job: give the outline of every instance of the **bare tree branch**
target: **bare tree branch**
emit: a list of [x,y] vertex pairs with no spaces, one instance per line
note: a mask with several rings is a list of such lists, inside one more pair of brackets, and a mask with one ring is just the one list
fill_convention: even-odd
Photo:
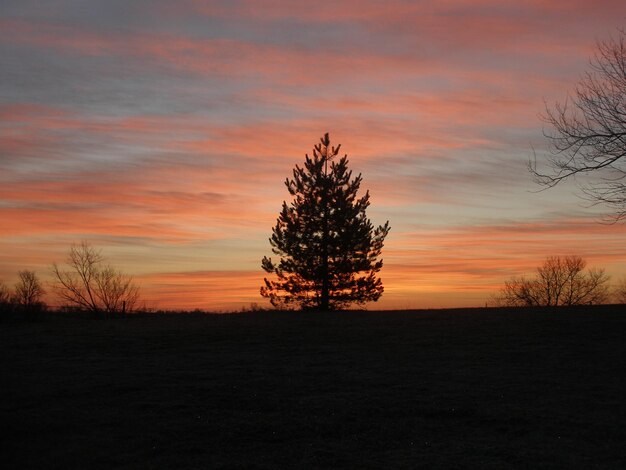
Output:
[[543,119],[548,126],[543,134],[551,141],[550,154],[547,158],[548,171],[540,170],[535,159],[529,162],[528,167],[537,183],[547,188],[553,187],[565,180],[584,176],[584,182],[578,181],[583,196],[594,204],[606,205],[611,211],[610,219],[616,221],[626,218],[626,109],[626,48],[625,29],[619,29],[617,37],[598,43],[596,53],[590,62],[590,69],[575,88],[572,95],[562,103],[557,102],[551,109],[546,103],[546,113]]
[[11,296],[10,292],[8,288],[4,283],[0,281],[0,305],[4,305],[10,303],[11,301]]
[[24,270],[19,272],[19,280],[15,286],[13,301],[14,303],[27,310],[31,309],[39,304],[41,298],[45,293],[45,291],[35,273],[36,272]]
[[64,302],[72,306],[97,313],[125,313],[133,311],[139,298],[139,289],[134,283],[132,277],[127,276],[108,265],[103,265],[104,259],[100,251],[82,241],[81,245],[72,245],[67,259],[68,269],[62,270],[56,263],[52,265],[52,270],[56,280],[54,287],[57,294]]
[[528,279],[523,277],[508,279],[500,292],[494,299],[493,304],[504,306],[563,306],[600,304],[606,302],[609,297],[608,278],[603,269],[590,269],[585,272],[586,263],[580,256],[572,256],[560,257],[548,257],[543,265],[537,269],[537,274],[534,278]]

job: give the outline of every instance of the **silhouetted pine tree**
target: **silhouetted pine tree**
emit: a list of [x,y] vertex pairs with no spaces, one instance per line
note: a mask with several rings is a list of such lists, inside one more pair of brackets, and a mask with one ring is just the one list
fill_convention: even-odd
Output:
[[369,205],[369,192],[359,199],[357,195],[362,179],[361,174],[352,180],[352,172],[347,169],[347,154],[336,161],[331,161],[339,154],[340,146],[332,147],[327,133],[314,148],[312,158],[307,154],[303,169],[297,165],[293,171],[293,180],[287,179],[285,183],[293,200],[289,206],[285,201],[270,240],[273,253],[280,256],[280,261],[277,265],[268,257],[263,257],[262,266],[267,273],[276,273],[277,281],[265,279],[265,285],[261,289],[261,295],[268,298],[276,308],[296,304],[303,308],[317,308],[321,310],[343,309],[353,303],[361,304],[379,299],[384,289],[381,281],[377,274],[383,266],[382,260],[378,260],[384,240],[390,229],[388,221],[375,229],[366,215],[366,209]]

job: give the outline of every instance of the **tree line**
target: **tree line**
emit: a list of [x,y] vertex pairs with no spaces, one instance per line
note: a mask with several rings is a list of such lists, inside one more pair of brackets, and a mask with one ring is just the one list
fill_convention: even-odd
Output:
[[[139,289],[132,277],[128,276],[106,263],[101,251],[86,243],[86,241],[71,247],[64,265],[52,264],[52,272],[54,279],[50,286],[52,290],[62,302],[64,310],[84,311],[103,316],[130,313],[137,309],[139,298]],[[29,314],[36,314],[46,310],[47,306],[42,300],[45,290],[42,283],[34,271],[19,271],[19,278],[12,291],[4,284],[0,282],[0,310]]]
[[[537,307],[591,305],[610,303],[626,304],[626,278],[611,286],[609,276],[600,268],[586,268],[587,262],[579,255],[548,257],[532,276],[513,277],[506,281],[498,293],[490,297],[488,305],[494,307]],[[63,302],[63,310],[84,311],[103,316],[136,312],[139,300],[139,288],[130,277],[103,263],[104,259],[99,250],[85,243],[71,247],[66,267],[61,267],[55,263],[52,269],[56,280],[50,285]],[[47,305],[41,300],[46,290],[34,271],[19,271],[17,282],[12,292],[4,283],[0,282],[0,311],[34,315],[47,310]]]

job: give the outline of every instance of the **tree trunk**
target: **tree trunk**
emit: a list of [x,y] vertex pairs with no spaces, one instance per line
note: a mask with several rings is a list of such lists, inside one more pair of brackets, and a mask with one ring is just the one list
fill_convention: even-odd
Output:
[[330,310],[329,299],[329,266],[328,261],[329,255],[328,251],[329,237],[329,224],[328,217],[329,219],[328,194],[328,179],[327,162],[328,156],[327,154],[323,157],[326,159],[324,163],[324,183],[323,206],[323,211],[324,215],[323,222],[322,247],[322,265],[323,269],[322,276],[322,289],[320,303],[320,309],[324,311]]

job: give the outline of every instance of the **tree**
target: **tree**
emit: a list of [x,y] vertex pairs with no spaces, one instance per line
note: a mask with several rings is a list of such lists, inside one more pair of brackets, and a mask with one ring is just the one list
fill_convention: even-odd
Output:
[[8,288],[4,283],[0,281],[0,304],[6,304],[10,302],[11,296],[11,295]]
[[0,282],[0,315],[0,320],[6,318],[5,315],[13,312],[13,299],[11,298],[11,294],[8,287],[2,282]]
[[71,306],[97,313],[111,314],[116,313],[125,313],[133,311],[139,298],[139,289],[134,283],[132,277],[127,276],[108,265],[104,265],[104,258],[100,251],[84,242],[79,245],[72,245],[67,258],[68,269],[62,270],[57,264],[53,264],[53,271],[56,281],[54,288],[60,298]]
[[264,279],[265,285],[261,289],[261,295],[269,299],[276,308],[295,304],[303,308],[316,308],[322,310],[332,310],[345,308],[353,303],[360,304],[370,301],[377,301],[383,293],[382,281],[377,276],[383,265],[383,260],[378,260],[384,240],[390,229],[388,222],[375,228],[366,216],[366,209],[369,205],[369,192],[358,199],[357,195],[362,179],[360,174],[354,178],[348,168],[347,154],[335,161],[341,146],[331,147],[328,132],[313,149],[313,157],[306,156],[304,167],[295,166],[292,178],[285,181],[289,194],[294,198],[290,205],[284,202],[270,241],[273,253],[281,258],[277,264],[267,257],[262,259],[262,267],[266,272],[276,274],[277,280]]
[[0,281],[0,313],[5,313],[9,312],[13,310],[13,306],[12,297],[10,292],[8,288],[4,283]]
[[593,203],[608,206],[615,221],[626,218],[626,129],[626,30],[621,29],[617,38],[598,43],[596,55],[590,60],[590,69],[575,88],[574,96],[563,103],[556,103],[553,109],[546,108],[547,113],[544,119],[551,130],[543,132],[551,144],[547,164],[552,169],[545,173],[539,170],[535,161],[530,163],[529,168],[538,183],[547,188],[552,187],[565,180],[585,175],[588,180],[581,188],[583,195]]
[[600,304],[607,300],[609,293],[608,278],[603,269],[590,269],[585,272],[586,262],[578,256],[557,257],[547,257],[543,265],[537,269],[537,275],[529,279],[522,277],[508,280],[496,299],[496,304],[507,306],[567,306],[587,304]]
[[33,271],[24,270],[19,272],[19,281],[16,283],[14,291],[13,302],[21,308],[28,311],[41,307],[41,298],[45,293],[45,291],[36,275]]

